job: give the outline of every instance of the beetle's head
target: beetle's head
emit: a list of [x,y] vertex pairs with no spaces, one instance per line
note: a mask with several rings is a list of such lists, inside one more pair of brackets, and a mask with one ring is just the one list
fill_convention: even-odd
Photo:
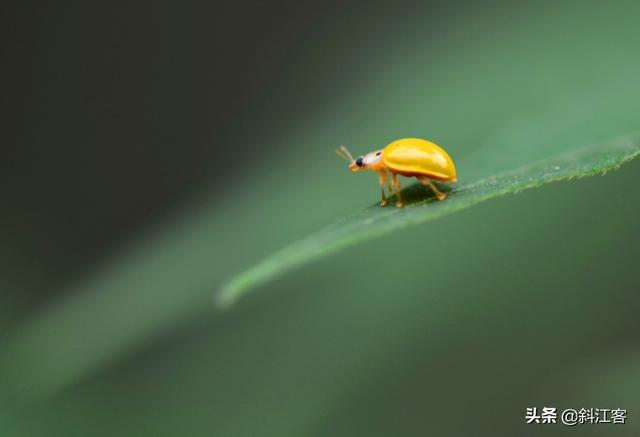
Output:
[[364,156],[359,156],[349,162],[349,170],[352,171],[356,171],[361,170],[366,168],[366,165],[364,161]]
[[340,156],[346,159],[349,163],[349,170],[354,171],[371,168],[371,166],[380,160],[380,156],[381,152],[379,151],[369,153],[363,156],[359,156],[354,159],[351,154],[345,146],[340,146],[340,148],[336,149],[336,153]]

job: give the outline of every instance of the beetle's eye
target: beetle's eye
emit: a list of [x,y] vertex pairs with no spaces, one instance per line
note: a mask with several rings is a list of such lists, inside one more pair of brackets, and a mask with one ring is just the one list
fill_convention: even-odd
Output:
[[358,157],[356,160],[356,165],[360,167],[363,165],[363,157]]

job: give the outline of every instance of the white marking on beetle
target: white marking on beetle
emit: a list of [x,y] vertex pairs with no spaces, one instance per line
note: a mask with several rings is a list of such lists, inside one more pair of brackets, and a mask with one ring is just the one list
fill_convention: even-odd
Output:
[[372,164],[380,160],[381,159],[381,155],[376,155],[376,152],[373,152],[366,155],[365,155],[363,160],[366,165]]

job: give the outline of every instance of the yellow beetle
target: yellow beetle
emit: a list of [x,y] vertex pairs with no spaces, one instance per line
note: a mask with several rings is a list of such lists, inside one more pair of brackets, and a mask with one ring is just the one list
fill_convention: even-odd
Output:
[[336,153],[349,161],[349,170],[354,171],[369,169],[377,172],[379,176],[379,182],[381,189],[381,198],[380,205],[385,206],[387,202],[384,188],[388,170],[392,175],[389,191],[393,194],[392,186],[397,196],[397,206],[402,208],[403,204],[400,192],[400,185],[397,178],[398,174],[408,177],[416,177],[422,184],[431,188],[439,200],[443,200],[447,195],[438,190],[431,180],[446,182],[456,182],[456,172],[454,164],[447,152],[433,142],[418,138],[403,138],[392,142],[382,149],[374,151],[354,159],[345,146],[340,146]]

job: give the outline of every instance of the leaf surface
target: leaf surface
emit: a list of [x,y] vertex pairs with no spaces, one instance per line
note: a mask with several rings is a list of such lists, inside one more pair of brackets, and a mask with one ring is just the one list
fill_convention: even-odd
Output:
[[[437,201],[428,188],[416,183],[402,191],[406,206],[401,209],[393,206],[381,207],[376,204],[341,219],[321,230],[267,257],[257,264],[240,273],[225,284],[217,297],[217,302],[222,306],[228,306],[251,290],[299,266],[364,241],[408,226],[422,224],[470,207],[492,198],[533,188],[552,182],[607,173],[640,154],[639,142],[634,138],[628,137],[570,151],[485,178],[474,180],[466,180],[459,175],[460,182],[452,186],[445,201]],[[389,200],[390,205],[394,204],[394,197]]]

